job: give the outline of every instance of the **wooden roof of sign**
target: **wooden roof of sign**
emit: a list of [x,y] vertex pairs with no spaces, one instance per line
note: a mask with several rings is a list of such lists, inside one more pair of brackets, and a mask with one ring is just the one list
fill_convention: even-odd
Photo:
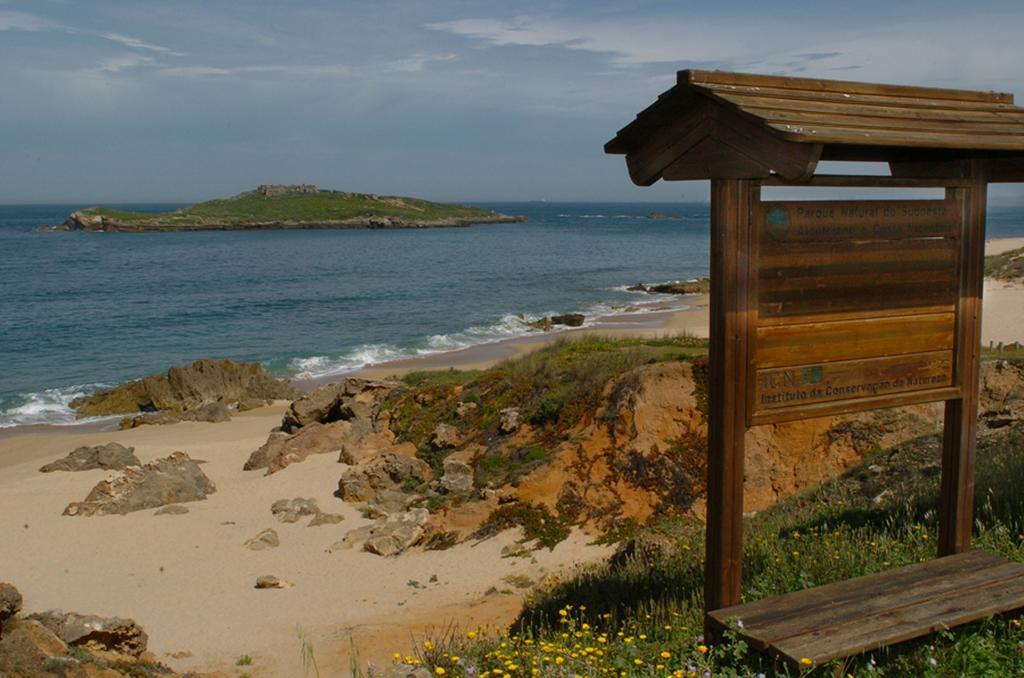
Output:
[[692,70],[679,71],[677,85],[663,94],[604,146],[607,153],[625,154],[631,178],[638,185],[650,185],[662,178],[669,180],[735,178],[754,179],[776,175],[790,182],[811,178],[819,160],[888,161],[894,176],[955,177],[963,159],[984,159],[987,181],[1024,181],[1024,109],[1013,105],[1013,94]]

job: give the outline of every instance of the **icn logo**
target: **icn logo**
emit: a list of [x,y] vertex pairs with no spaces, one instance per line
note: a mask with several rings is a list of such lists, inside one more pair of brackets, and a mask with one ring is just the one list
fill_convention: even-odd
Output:
[[815,366],[813,367],[809,367],[803,368],[801,380],[804,385],[813,385],[821,383],[823,379],[823,366]]
[[776,239],[780,239],[786,236],[790,228],[790,219],[788,210],[781,207],[775,207],[768,212],[766,222],[766,229],[769,235]]

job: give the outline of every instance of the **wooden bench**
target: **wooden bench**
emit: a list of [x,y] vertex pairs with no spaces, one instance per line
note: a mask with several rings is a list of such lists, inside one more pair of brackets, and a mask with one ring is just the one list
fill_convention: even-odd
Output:
[[806,658],[816,665],[921,637],[934,632],[1024,608],[1024,564],[1009,562],[996,555],[980,549],[913,565],[713,611],[708,614],[709,620],[721,629],[731,628],[754,648],[775,655],[796,667]]

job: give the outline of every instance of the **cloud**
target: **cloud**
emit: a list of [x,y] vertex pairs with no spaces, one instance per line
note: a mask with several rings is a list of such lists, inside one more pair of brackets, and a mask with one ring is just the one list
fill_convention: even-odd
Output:
[[362,64],[358,66],[339,64],[296,64],[292,63],[272,64],[253,64],[244,66],[224,67],[205,65],[197,65],[161,68],[157,72],[163,75],[190,78],[222,77],[266,74],[302,77],[333,77],[378,76],[390,73],[420,73],[427,69],[431,64],[455,61],[459,57],[453,53],[432,54],[426,53],[418,53],[408,57],[372,64]]
[[115,33],[96,33],[98,37],[120,44],[133,49],[154,51],[175,56],[185,56],[184,53],[178,52],[166,47],[145,42],[139,39]]
[[108,73],[116,73],[135,68],[152,64],[155,60],[153,57],[144,55],[136,55],[132,55],[118,56],[109,58],[102,61],[96,69],[101,72]]
[[37,33],[54,32],[99,38],[135,50],[151,51],[174,56],[185,56],[185,54],[167,47],[147,42],[137,38],[114,32],[106,32],[84,29],[52,21],[46,18],[19,11],[6,11],[0,11],[0,32],[5,31],[30,32]]

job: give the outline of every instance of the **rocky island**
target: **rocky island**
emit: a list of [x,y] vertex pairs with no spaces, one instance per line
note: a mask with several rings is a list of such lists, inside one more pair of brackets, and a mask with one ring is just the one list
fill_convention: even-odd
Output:
[[313,185],[261,185],[256,190],[245,192],[230,198],[201,202],[172,212],[150,213],[123,211],[101,207],[94,207],[73,212],[62,225],[40,227],[40,231],[159,232],[219,230],[334,229],[455,227],[489,223],[510,223],[526,221],[525,217],[504,215],[482,208],[436,203],[409,197],[385,196],[319,189]]

